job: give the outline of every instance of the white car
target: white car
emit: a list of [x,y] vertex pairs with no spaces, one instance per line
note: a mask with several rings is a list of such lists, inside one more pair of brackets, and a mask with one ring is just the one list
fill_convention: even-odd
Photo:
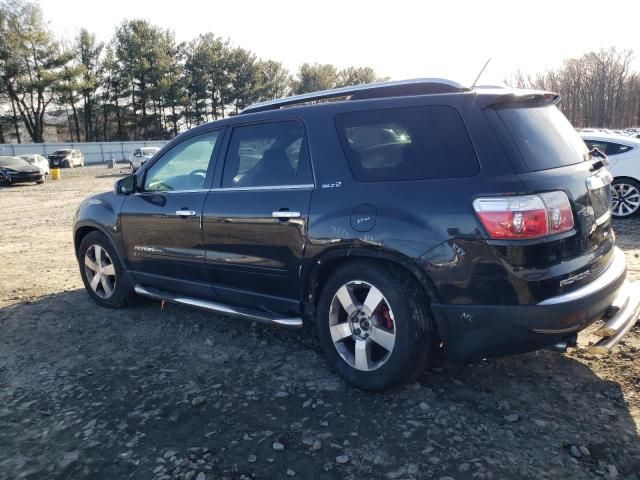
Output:
[[154,156],[161,148],[155,147],[144,147],[136,149],[131,153],[129,161],[132,172],[137,171],[143,164]]
[[630,136],[591,132],[582,132],[581,137],[590,149],[596,148],[606,155],[610,162],[608,167],[614,178],[612,185],[612,213],[614,217],[621,218],[635,216],[640,210],[640,139]]
[[18,157],[37,167],[42,171],[44,175],[50,175],[50,170],[49,161],[44,157],[38,154],[30,154],[26,155],[21,155]]

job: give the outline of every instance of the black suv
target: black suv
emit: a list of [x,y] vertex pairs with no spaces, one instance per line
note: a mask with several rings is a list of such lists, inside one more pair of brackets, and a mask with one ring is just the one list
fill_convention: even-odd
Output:
[[549,92],[470,88],[445,80],[427,79],[344,88],[256,104],[236,116],[197,127],[175,138],[135,174],[117,181],[114,192],[94,196],[81,203],[74,222],[74,241],[82,278],[90,296],[105,307],[124,307],[135,294],[283,326],[314,325],[331,368],[349,382],[364,389],[383,389],[420,373],[437,347],[459,362],[550,347],[562,349],[575,341],[577,333],[596,320],[604,319],[594,351],[607,351],[633,326],[640,312],[638,286],[627,281],[624,255],[616,246],[610,218],[611,177],[599,152],[590,152],[555,105],[559,96]]

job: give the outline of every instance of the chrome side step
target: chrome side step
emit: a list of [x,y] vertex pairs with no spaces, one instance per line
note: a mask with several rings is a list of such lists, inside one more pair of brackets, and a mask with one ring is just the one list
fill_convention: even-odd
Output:
[[139,284],[133,288],[137,294],[157,300],[164,301],[198,308],[217,313],[245,319],[258,322],[288,327],[302,327],[303,323],[302,319],[298,317],[287,317],[260,311],[253,310],[246,308],[233,306],[179,295],[149,287],[145,287]]

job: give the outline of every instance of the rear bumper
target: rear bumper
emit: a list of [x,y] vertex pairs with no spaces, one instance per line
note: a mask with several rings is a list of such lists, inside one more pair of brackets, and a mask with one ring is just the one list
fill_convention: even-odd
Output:
[[466,362],[485,357],[522,353],[543,348],[563,340],[606,316],[606,325],[597,332],[602,338],[591,350],[597,352],[605,352],[617,344],[636,322],[640,313],[640,282],[631,283],[626,281],[626,264],[623,252],[616,248],[611,264],[598,278],[578,290],[545,300],[536,305],[503,306],[499,305],[449,305],[433,304],[432,309],[443,341],[446,354],[455,361]]

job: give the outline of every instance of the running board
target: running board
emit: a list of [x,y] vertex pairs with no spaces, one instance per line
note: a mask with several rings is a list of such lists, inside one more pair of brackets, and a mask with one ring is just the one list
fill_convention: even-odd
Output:
[[198,308],[217,313],[245,319],[253,321],[287,327],[302,327],[303,323],[302,319],[298,317],[288,317],[250,309],[246,308],[233,306],[190,297],[182,296],[153,288],[143,286],[138,284],[133,288],[137,294],[157,300],[169,302]]

